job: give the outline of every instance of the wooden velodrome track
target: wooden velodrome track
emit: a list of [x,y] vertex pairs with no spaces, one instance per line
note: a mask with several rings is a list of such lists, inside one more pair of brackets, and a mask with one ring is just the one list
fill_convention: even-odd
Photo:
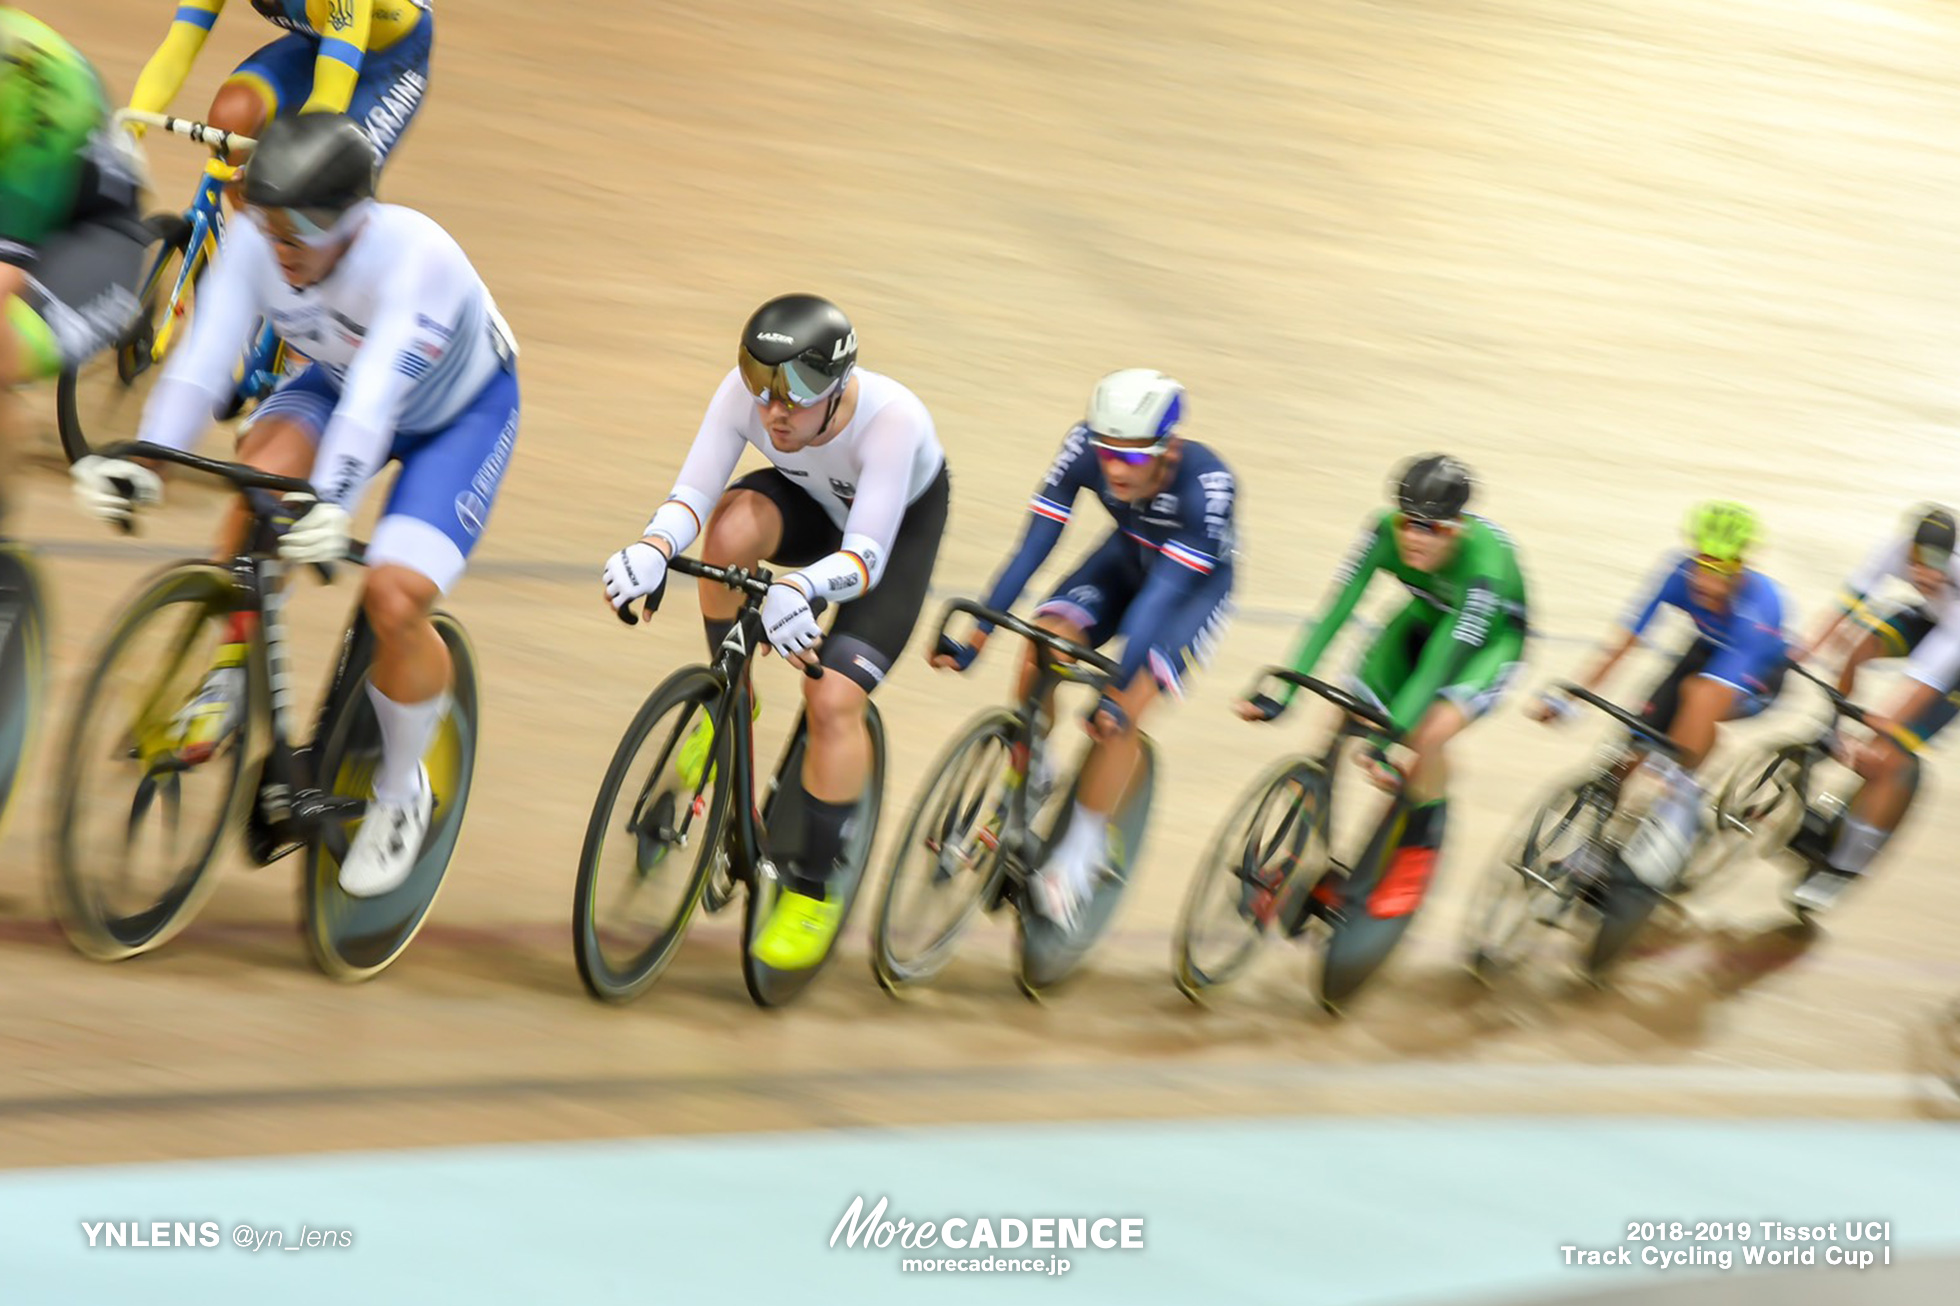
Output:
[[[8,1165],[877,1122],[1259,1112],[1504,1111],[1899,1115],[1932,1109],[1914,1090],[1928,1020],[1960,987],[1952,780],[1939,772],[1876,883],[1806,951],[1788,936],[1770,871],[1743,878],[1607,996],[1546,985],[1486,996],[1453,965],[1461,906],[1490,849],[1533,790],[1585,759],[1598,731],[1533,727],[1510,705],[1460,742],[1450,851],[1435,905],[1394,967],[1342,1025],[1308,1015],[1305,958],[1292,952],[1203,1012],[1170,986],[1168,932],[1193,862],[1232,795],[1279,750],[1316,739],[1305,722],[1256,731],[1226,711],[1257,665],[1277,659],[1399,457],[1441,446],[1479,469],[1481,507],[1521,539],[1543,629],[1530,684],[1569,669],[1647,571],[1693,497],[1720,492],[1757,504],[1774,533],[1765,561],[1809,622],[1839,577],[1916,498],[1960,499],[1953,444],[1960,331],[1959,12],[1933,0],[1542,0],[1145,4],[592,3],[566,7],[489,0],[441,6],[431,98],[386,179],[386,196],[430,211],[467,246],[523,342],[524,432],[477,568],[452,604],[476,636],[486,684],[486,739],[467,827],[435,924],[381,981],[341,989],[307,966],[288,867],[231,876],[198,925],[158,956],[111,968],[82,961],[50,926],[41,882],[46,790],[29,787],[0,851],[0,1162]],[[1192,387],[1191,428],[1240,470],[1249,537],[1237,625],[1187,701],[1150,722],[1168,763],[1146,865],[1118,933],[1080,985],[1041,1009],[1013,993],[1003,930],[985,928],[935,992],[899,1005],[872,986],[855,921],[849,959],[789,1012],[752,1011],[719,918],[648,999],[621,1011],[590,1003],[573,973],[568,926],[572,871],[594,784],[641,695],[701,641],[688,601],[630,634],[599,603],[598,568],[663,495],[750,307],[791,288],[830,294],[856,317],[866,364],[912,384],[933,408],[955,469],[955,521],[937,573],[941,599],[983,585],[1022,520],[1024,497],[1101,371],[1140,363],[1172,370]],[[182,481],[136,542],[115,537],[73,511],[64,477],[30,466],[17,531],[43,548],[54,591],[56,672],[44,767],[92,640],[142,571],[205,540],[218,498]],[[904,813],[931,753],[1007,683],[1006,642],[963,682],[909,658],[880,697],[895,753],[887,822]],[[46,13],[126,93],[170,6],[75,0]],[[178,105],[200,114],[222,73],[274,31],[232,5]],[[311,684],[351,591],[302,595]],[[164,200],[188,193],[195,151],[152,141]],[[1792,729],[1817,703],[1796,691],[1742,740]],[[779,740],[791,683],[772,661],[764,693]],[[32,394],[42,451],[52,449],[51,394]]]

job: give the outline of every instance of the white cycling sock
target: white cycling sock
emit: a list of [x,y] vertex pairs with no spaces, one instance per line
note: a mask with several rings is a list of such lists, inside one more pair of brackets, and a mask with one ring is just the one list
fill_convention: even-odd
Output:
[[1106,819],[1102,814],[1090,812],[1078,801],[1074,806],[1069,826],[1052,862],[1063,877],[1063,882],[1078,893],[1084,893],[1092,886],[1096,865],[1106,848]]
[[1889,837],[1890,831],[1881,830],[1865,822],[1847,817],[1844,821],[1834,848],[1827,861],[1831,868],[1846,874],[1862,874]]
[[398,704],[370,684],[366,688],[379,725],[383,746],[381,760],[376,772],[375,795],[377,801],[393,805],[406,805],[416,800],[419,790],[418,772],[424,755],[447,708],[449,696],[445,693],[416,704]]

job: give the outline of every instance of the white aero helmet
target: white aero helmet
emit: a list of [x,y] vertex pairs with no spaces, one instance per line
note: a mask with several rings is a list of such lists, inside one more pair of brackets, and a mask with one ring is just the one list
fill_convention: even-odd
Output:
[[1090,401],[1085,422],[1093,436],[1120,441],[1151,441],[1150,452],[1159,451],[1169,442],[1183,416],[1184,388],[1179,382],[1157,370],[1142,368],[1120,370],[1106,375],[1097,384]]

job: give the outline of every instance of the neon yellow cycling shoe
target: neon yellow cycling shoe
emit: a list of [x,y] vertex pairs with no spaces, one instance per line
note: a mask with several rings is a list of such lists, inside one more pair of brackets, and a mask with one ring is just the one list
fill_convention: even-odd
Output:
[[247,682],[245,663],[249,646],[244,642],[221,644],[196,695],[180,710],[172,724],[170,735],[175,750],[187,765],[198,765],[210,758],[243,721]]
[[843,908],[842,902],[815,898],[786,890],[782,892],[752,950],[755,959],[776,970],[790,971],[810,969],[824,960],[839,930]]
[[[677,774],[682,788],[693,789],[700,785],[713,753],[714,739],[713,715],[705,712],[677,751],[676,761]],[[751,691],[751,721],[758,719],[760,710],[759,695]]]

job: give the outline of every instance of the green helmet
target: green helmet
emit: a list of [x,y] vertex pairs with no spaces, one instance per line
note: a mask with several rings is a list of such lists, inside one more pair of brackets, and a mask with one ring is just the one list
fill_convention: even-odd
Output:
[[1740,562],[1759,539],[1760,530],[1756,517],[1746,506],[1730,501],[1708,501],[1697,505],[1690,511],[1686,524],[1687,537],[1698,554],[1724,562]]

